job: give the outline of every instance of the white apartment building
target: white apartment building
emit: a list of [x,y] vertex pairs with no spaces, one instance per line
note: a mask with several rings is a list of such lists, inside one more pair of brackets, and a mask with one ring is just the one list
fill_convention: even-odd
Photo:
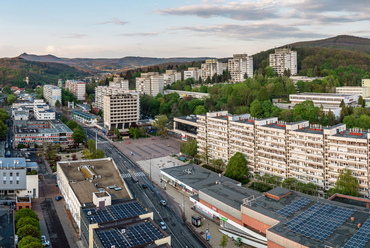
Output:
[[202,75],[201,76],[202,80],[205,81],[209,76],[212,80],[212,77],[215,75],[213,74],[222,75],[223,71],[223,63],[217,61],[219,60],[215,59],[207,59],[201,66]]
[[181,73],[182,72],[177,72],[177,70],[166,70],[165,74],[162,74],[164,78],[164,86],[171,85],[171,84],[180,80],[180,81],[182,80]]
[[165,84],[164,77],[163,75],[159,75],[158,73],[142,73],[140,78],[136,78],[136,91],[140,93],[141,94],[147,94],[151,96],[155,96],[159,93],[163,94]]
[[189,67],[187,71],[184,71],[184,80],[188,79],[189,78],[193,78],[195,80],[199,80],[199,76],[200,78],[202,74],[201,75],[201,70],[199,68],[195,67]]
[[[248,56],[245,54],[233,54],[233,59],[229,59],[228,62],[228,68],[231,78],[230,82],[242,82],[249,77],[253,77],[253,56]],[[247,77],[245,77],[245,74],[247,74]]]
[[269,64],[279,75],[283,75],[284,71],[286,70],[290,70],[292,76],[293,75],[297,74],[297,52],[293,51],[289,48],[282,48],[280,49],[275,49],[275,53],[269,55]]
[[336,93],[339,94],[356,95],[361,96],[364,98],[368,97],[369,95],[369,88],[367,87],[358,87],[345,86],[341,87],[336,87]]
[[95,104],[97,108],[102,109],[104,108],[103,103],[104,103],[103,98],[106,95],[113,95],[117,94],[134,92],[135,91],[130,91],[126,89],[118,87],[104,86],[99,86],[95,87]]
[[358,101],[358,95],[339,94],[323,93],[300,93],[296,94],[290,94],[289,99],[293,105],[301,103],[305,101],[313,101],[314,105],[319,106],[321,105],[329,107],[339,107],[342,100],[343,100],[346,105],[350,105],[354,106],[357,105]]
[[132,124],[137,124],[140,114],[140,106],[139,93],[135,92],[136,93],[121,93],[113,95],[104,95],[103,99],[104,103],[103,105],[104,115],[104,127],[109,130],[117,128],[121,131],[128,131]]
[[350,169],[359,182],[361,195],[370,196],[370,186],[368,162],[370,158],[370,132],[357,129],[346,130],[346,124],[340,124],[329,127],[323,127],[319,125],[310,125],[308,121],[303,121],[292,123],[279,122],[276,117],[262,119],[248,118],[247,114],[243,116],[231,116],[225,111],[220,111],[197,116],[197,138],[199,155],[208,152],[209,159],[221,159],[226,162],[237,152],[241,152],[247,159],[251,174],[266,174],[286,178],[293,177],[304,183],[313,182],[323,190],[327,190],[334,187],[340,171],[346,168]]
[[111,80],[109,83],[109,87],[121,88],[125,90],[129,90],[129,80],[125,80],[124,78],[120,77],[114,77],[112,82]]
[[34,103],[34,109],[33,107],[34,114],[34,118],[37,120],[55,120],[55,112],[51,110],[49,106],[42,100],[40,100],[36,99]]
[[65,83],[65,88],[70,90],[69,91],[75,96],[76,96],[77,100],[82,101],[86,100],[85,99],[84,94],[85,96],[86,90],[86,83],[82,81],[71,80],[67,80]]
[[[44,85],[43,88],[43,94],[45,99],[48,103],[50,106],[54,107],[57,100],[62,104],[62,97],[61,88],[58,87],[53,85]],[[59,81],[58,82],[59,84]]]

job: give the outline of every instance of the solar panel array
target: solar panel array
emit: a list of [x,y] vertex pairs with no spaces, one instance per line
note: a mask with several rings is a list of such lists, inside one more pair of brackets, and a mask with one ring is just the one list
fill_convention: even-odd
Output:
[[321,242],[325,240],[328,237],[354,213],[354,210],[323,203],[318,202],[310,208],[290,221],[286,223],[288,229],[292,231]]
[[364,224],[352,237],[345,245],[344,248],[360,248],[364,247],[367,242],[369,241],[370,237],[370,217]]
[[152,241],[160,239],[165,237],[151,222],[147,222],[135,226],[131,226],[126,229],[128,229],[124,234],[131,245],[134,246],[148,243]]
[[113,246],[116,248],[127,248],[131,246],[127,243],[127,242],[124,237],[120,232],[115,229],[110,229],[106,230],[98,231],[97,234],[101,242],[105,248],[110,248]]
[[296,201],[285,207],[277,211],[276,213],[284,217],[288,217],[304,207],[312,201],[312,200],[305,198],[301,197]]
[[132,217],[141,215],[147,213],[147,212],[143,206],[138,202],[134,201],[135,202],[126,203],[122,205],[112,205],[109,207],[109,211],[118,219],[124,219]]
[[114,216],[107,210],[105,209],[100,209],[98,210],[94,208],[90,209],[84,209],[85,214],[86,213],[89,220],[94,222],[97,223],[107,222],[110,221],[115,220]]

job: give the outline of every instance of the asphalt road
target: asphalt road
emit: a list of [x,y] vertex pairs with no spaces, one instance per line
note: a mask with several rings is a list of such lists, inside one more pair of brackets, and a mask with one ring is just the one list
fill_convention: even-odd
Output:
[[[141,203],[154,213],[154,222],[157,224],[162,221],[166,224],[167,228],[166,232],[171,235],[172,247],[179,248],[188,248],[205,247],[179,217],[175,213],[169,205],[164,206],[159,202],[163,199],[150,181],[135,163],[118,149],[108,142],[104,140],[103,142],[98,142],[98,148],[103,150],[106,156],[113,158],[120,172],[134,197],[138,199]],[[84,128],[88,139],[93,138],[95,141],[96,134],[94,129]],[[139,182],[135,183],[128,175],[128,169],[130,169],[139,175],[138,178]],[[142,188],[141,184],[147,184],[148,186],[147,190]]]

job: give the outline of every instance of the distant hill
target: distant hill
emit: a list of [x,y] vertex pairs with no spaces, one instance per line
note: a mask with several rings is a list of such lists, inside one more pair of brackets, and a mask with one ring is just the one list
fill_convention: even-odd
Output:
[[149,66],[167,63],[178,63],[203,61],[209,57],[195,57],[189,58],[185,57],[165,58],[139,57],[130,56],[128,57],[112,59],[108,59],[102,58],[103,59],[74,58],[73,59],[67,58],[60,58],[53,55],[36,55],[24,53],[19,56],[19,57],[29,61],[48,62],[59,63],[77,67],[77,68],[94,71],[109,72],[118,72],[141,67],[145,66]]
[[298,42],[286,45],[297,48],[302,47],[312,47],[331,48],[335,48],[342,49],[364,53],[370,54],[370,39],[360,37],[345,35],[339,35],[339,36],[318,40],[302,42]]
[[89,73],[70,66],[58,63],[44,62],[28,61],[19,57],[14,58],[0,59],[0,85],[12,85],[20,87],[25,87],[25,81],[26,76],[29,76],[30,84],[34,85],[43,84],[56,84],[59,77],[63,79],[70,78],[74,78],[81,77],[89,75]]

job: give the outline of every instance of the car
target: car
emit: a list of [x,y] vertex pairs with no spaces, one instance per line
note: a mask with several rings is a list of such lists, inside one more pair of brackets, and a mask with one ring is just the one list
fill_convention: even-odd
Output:
[[60,201],[63,197],[62,196],[58,196],[54,199],[57,201]]
[[42,245],[45,246],[49,246],[50,245],[50,241],[46,240],[46,239],[45,235],[42,235],[41,237]]
[[162,230],[166,230],[167,228],[164,222],[160,222],[160,226]]
[[161,200],[160,203],[164,206],[168,205],[167,204],[165,200]]
[[145,189],[149,188],[148,187],[146,184],[142,184],[142,188]]

